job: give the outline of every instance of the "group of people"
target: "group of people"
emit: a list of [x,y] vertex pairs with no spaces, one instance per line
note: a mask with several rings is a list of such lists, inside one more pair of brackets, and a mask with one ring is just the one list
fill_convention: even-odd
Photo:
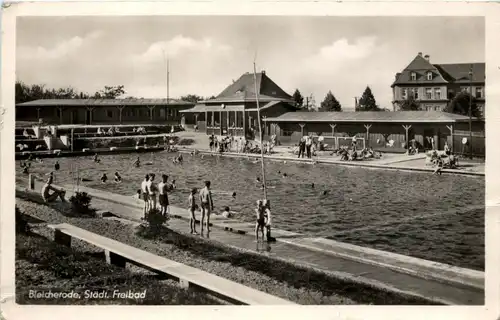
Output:
[[312,134],[308,134],[310,135],[304,136],[302,137],[299,142],[298,149],[298,158],[304,158],[305,155],[308,158],[313,158],[311,157],[315,154],[316,146],[315,148],[316,143],[313,143],[313,138]]
[[98,126],[97,133],[98,135],[105,136],[103,135],[113,136],[118,133],[120,133],[119,127],[117,127],[111,126],[106,132],[106,129],[102,129],[99,127]]

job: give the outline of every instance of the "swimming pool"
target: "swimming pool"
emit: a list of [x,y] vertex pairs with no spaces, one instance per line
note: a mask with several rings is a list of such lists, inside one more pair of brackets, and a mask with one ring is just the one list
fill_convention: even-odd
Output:
[[[326,237],[360,245],[479,270],[484,270],[484,177],[472,177],[453,175],[434,176],[428,173],[396,171],[355,167],[286,163],[282,161],[266,161],[268,197],[271,201],[273,214],[273,225],[278,228],[316,236]],[[56,175],[56,183],[71,183],[70,165],[79,167],[80,176],[92,180],[81,184],[91,187],[133,196],[146,173],[155,172],[158,181],[160,174],[165,173],[176,180],[179,190],[170,195],[172,206],[187,206],[188,189],[194,187],[201,188],[204,180],[211,180],[214,193],[215,210],[220,211],[225,205],[238,213],[236,219],[253,223],[255,200],[263,198],[263,192],[256,180],[261,174],[261,163],[252,159],[209,156],[184,156],[184,165],[173,165],[172,160],[173,154],[162,152],[141,155],[142,164],[152,161],[152,165],[144,165],[139,168],[131,166],[138,154],[115,155],[101,156],[101,163],[94,163],[91,157],[69,158],[57,158],[62,168]],[[56,159],[45,159],[43,164],[35,164],[31,171],[42,174],[51,171]],[[124,182],[120,184],[111,183],[101,184],[99,180],[100,175],[106,172],[111,181],[115,170],[121,174]],[[231,192],[236,192],[236,199],[231,197]],[[22,174],[18,164],[18,174]],[[281,177],[284,172],[288,177]]]

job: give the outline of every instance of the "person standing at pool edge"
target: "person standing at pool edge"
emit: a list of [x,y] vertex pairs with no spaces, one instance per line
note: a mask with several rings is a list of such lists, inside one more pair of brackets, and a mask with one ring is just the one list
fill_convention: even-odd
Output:
[[168,176],[164,174],[162,176],[162,182],[158,183],[159,197],[160,210],[163,216],[166,217],[168,212],[168,208],[169,202],[167,193],[169,188],[168,183]]
[[146,174],[144,179],[141,184],[141,189],[142,195],[141,193],[141,198],[144,202],[144,219],[147,219],[147,215],[149,208],[148,188],[149,175],[147,174]]
[[190,215],[190,233],[193,234],[197,235],[196,228],[196,223],[195,212],[197,205],[196,207],[195,195],[198,189],[194,188],[193,188],[189,196],[188,200],[189,206],[188,204]]
[[213,211],[213,202],[212,195],[210,189],[210,185],[211,185],[210,181],[205,181],[205,186],[200,192],[200,199],[202,212],[201,213],[201,233],[203,233],[205,217],[206,215],[206,222],[207,232],[209,232],[210,216],[211,211]]

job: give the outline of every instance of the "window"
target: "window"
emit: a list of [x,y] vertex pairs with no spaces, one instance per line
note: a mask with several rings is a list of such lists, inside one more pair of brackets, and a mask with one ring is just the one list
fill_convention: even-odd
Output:
[[440,111],[440,107],[438,106],[434,106],[434,111]]
[[430,88],[426,88],[426,98],[427,100],[431,100],[432,98],[432,89]]
[[413,99],[418,100],[419,98],[418,92],[418,88],[412,88],[411,91],[410,91],[413,98]]
[[403,88],[402,87],[401,92],[402,99],[407,99],[408,90],[407,88]]
[[441,99],[441,89],[439,88],[434,88],[434,99],[439,100]]
[[430,72],[427,72],[427,80],[432,80],[433,78],[432,72],[428,71]]
[[482,87],[476,87],[476,95],[475,93],[476,98],[483,98],[483,92]]
[[411,79],[412,81],[416,81],[416,74],[417,73],[413,72],[411,74]]
[[112,110],[108,110],[106,111],[107,115],[108,118],[112,118],[113,117],[113,113]]

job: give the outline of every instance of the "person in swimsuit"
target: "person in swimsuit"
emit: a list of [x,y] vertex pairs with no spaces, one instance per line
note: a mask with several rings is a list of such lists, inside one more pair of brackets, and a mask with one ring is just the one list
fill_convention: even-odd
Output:
[[157,200],[156,198],[157,186],[155,182],[154,183],[155,174],[149,174],[150,178],[147,185],[148,194],[150,210],[152,209],[156,209],[156,204]]
[[262,200],[257,200],[257,208],[255,209],[256,215],[256,224],[255,231],[256,239],[258,242],[259,238],[259,230],[261,233],[262,239],[264,239],[264,234],[265,220],[263,202]]
[[122,179],[118,172],[115,172],[114,176],[114,180],[117,184],[118,183],[122,182]]
[[210,222],[210,215],[214,208],[213,203],[212,195],[210,189],[210,185],[211,185],[210,181],[205,181],[205,186],[200,192],[199,196],[202,210],[201,219],[201,233],[203,233],[205,217],[206,217],[206,222],[207,232],[210,232],[209,228]]
[[141,184],[141,189],[142,195],[141,193],[141,198],[144,202],[144,219],[148,218],[147,217],[147,213],[149,210],[149,205],[148,188],[149,176],[150,175],[146,174],[144,179]]
[[167,193],[169,188],[168,185],[168,176],[164,174],[162,176],[162,180],[158,185],[159,194],[159,198],[160,210],[163,216],[167,216],[169,203],[168,197],[168,193]]
[[102,183],[106,183],[108,179],[106,173],[103,173],[103,174],[100,179]]
[[140,159],[138,156],[135,162],[134,163],[135,168],[136,167],[140,167]]
[[54,168],[57,172],[60,168],[60,165],[58,161],[56,161],[54,165]]
[[100,163],[100,158],[99,160],[98,155],[99,154],[95,153],[93,161],[96,163]]
[[[43,187],[42,188],[41,193],[43,198],[45,202],[53,202],[59,197],[63,202],[65,201],[64,197],[66,192],[62,189],[58,189],[52,186],[53,180],[53,175],[50,175],[47,181]],[[54,191],[52,194],[50,192],[51,190]]]
[[195,197],[197,190],[196,188],[193,188],[190,193],[188,200],[188,209],[190,213],[190,222],[189,220],[190,226],[190,233],[193,234],[197,235],[196,228],[196,224],[195,211],[197,208]]
[[266,234],[266,238],[268,242],[276,241],[274,240],[276,239],[271,236],[271,220],[270,202],[269,200],[265,200],[263,201],[264,213],[265,222]]

